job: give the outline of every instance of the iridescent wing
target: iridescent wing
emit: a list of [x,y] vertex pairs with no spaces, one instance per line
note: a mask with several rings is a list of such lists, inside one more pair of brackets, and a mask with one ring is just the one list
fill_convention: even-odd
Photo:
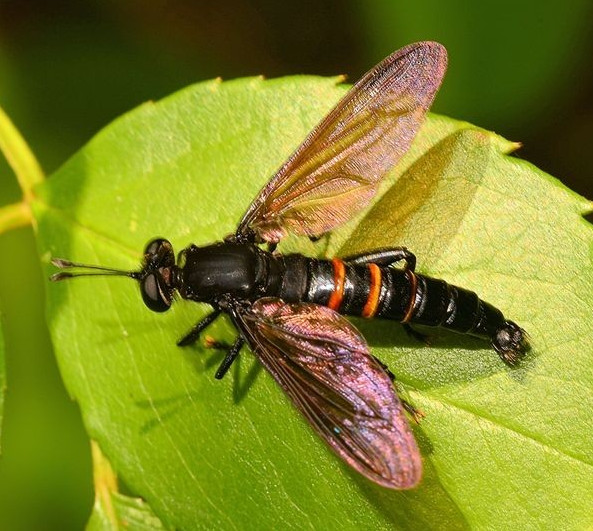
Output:
[[297,235],[318,236],[333,229],[351,218],[353,214],[367,205],[376,192],[380,180],[399,160],[408,149],[440,85],[446,69],[447,55],[444,46],[434,42],[421,42],[404,47],[389,56],[364,76],[308,136],[260,192],[242,219],[237,230],[237,236],[244,236],[254,232],[257,241],[276,243],[289,231]]
[[370,354],[364,338],[347,320],[329,308],[309,303],[287,304],[277,298],[263,298],[254,303],[240,318],[237,324],[258,358],[318,433],[343,460],[366,477],[383,486],[396,489],[412,488],[420,481],[422,470],[421,457],[404,412],[403,407],[386,372]]

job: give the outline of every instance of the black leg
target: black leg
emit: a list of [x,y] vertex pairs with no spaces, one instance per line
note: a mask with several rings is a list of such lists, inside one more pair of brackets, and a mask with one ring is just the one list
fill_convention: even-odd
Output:
[[186,346],[195,343],[198,339],[202,331],[210,325],[220,314],[222,310],[216,309],[200,321],[183,337],[177,342],[177,346]]
[[[239,331],[240,335],[235,340],[233,344],[227,351],[226,355],[215,374],[215,379],[222,379],[228,371],[230,367],[237,357],[246,340],[244,336],[245,332],[242,323],[243,323],[241,314],[250,303],[235,298],[229,294],[224,294],[214,302],[217,312],[223,312],[227,314],[235,326]],[[220,348],[224,344],[214,341],[210,344],[215,348]]]
[[380,266],[388,266],[399,261],[404,261],[406,270],[414,271],[416,264],[416,256],[404,247],[395,247],[376,250],[371,252],[354,255],[343,258],[343,261],[355,265],[364,265],[370,263],[374,263]]
[[228,371],[230,367],[237,357],[241,348],[245,342],[242,336],[238,336],[233,344],[228,351],[224,359],[215,374],[215,379],[222,379]]
[[[400,399],[404,408],[417,424],[425,416],[423,412],[415,408],[411,403],[404,399],[400,395]],[[394,385],[399,394],[397,383],[395,381],[395,376],[389,369],[387,365],[374,355],[373,357],[381,366],[385,371]]]
[[387,365],[374,355],[373,357],[385,371],[392,382],[396,381],[395,380],[395,376],[389,369]]
[[421,419],[425,417],[425,414],[420,410],[416,408],[406,400],[400,398],[401,401],[404,408],[417,424],[419,424]]

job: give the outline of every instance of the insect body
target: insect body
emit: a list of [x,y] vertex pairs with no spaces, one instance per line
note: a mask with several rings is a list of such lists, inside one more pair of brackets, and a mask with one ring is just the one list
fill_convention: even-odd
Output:
[[[179,265],[174,265],[173,249],[168,241],[159,239],[148,244],[145,256],[155,255],[157,259],[148,258],[146,264],[153,264],[153,271],[145,277],[143,291],[147,305],[156,311],[169,309],[174,291],[179,292],[183,298],[218,306],[221,295],[232,299],[252,302],[263,297],[277,297],[288,303],[306,302],[325,306],[344,315],[386,318],[404,323],[437,326],[487,339],[505,361],[512,364],[520,354],[523,335],[517,325],[505,319],[500,311],[478,297],[475,293],[414,272],[415,256],[403,247],[379,250],[341,259],[325,260],[310,258],[299,254],[283,255],[269,253],[252,243],[223,242],[205,247],[190,246],[182,251]],[[391,267],[394,263],[404,261],[406,265],[404,269]],[[190,337],[182,339],[182,345],[190,342]],[[163,255],[163,267],[159,255]]]
[[176,292],[184,299],[209,303],[214,309],[177,343],[182,346],[192,344],[222,312],[229,316],[239,333],[215,375],[222,379],[245,342],[319,434],[349,465],[382,486],[401,489],[413,487],[421,480],[421,456],[386,367],[371,355],[362,335],[341,315],[384,318],[402,322],[406,327],[417,324],[442,327],[488,340],[504,361],[513,365],[528,348],[523,330],[473,292],[415,272],[416,256],[401,246],[331,260],[317,259],[298,254],[284,255],[274,252],[277,243],[287,232],[314,237],[334,229],[370,201],[382,176],[396,163],[409,146],[441,82],[446,66],[446,50],[437,43],[421,42],[397,51],[364,76],[308,137],[255,198],[233,235],[218,243],[201,247],[192,245],[180,252],[177,261],[169,241],[157,238],[147,245],[141,270],[128,272],[56,259],[52,263],[61,268],[87,268],[82,271],[61,271],[52,280],[95,274],[126,275],[139,281],[144,304],[156,312],[168,310]]

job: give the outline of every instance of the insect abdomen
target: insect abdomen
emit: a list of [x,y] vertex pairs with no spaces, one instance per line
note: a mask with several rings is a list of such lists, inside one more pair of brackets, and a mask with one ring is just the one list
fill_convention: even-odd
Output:
[[311,302],[325,306],[346,315],[384,318],[404,323],[443,327],[457,332],[470,334],[490,340],[506,322],[502,313],[492,305],[482,300],[472,291],[451,285],[442,280],[391,267],[381,267],[374,263],[353,265],[336,258],[332,260],[317,260],[298,255],[284,256],[286,270],[279,296],[285,300]]
[[373,263],[362,265],[353,265],[336,258],[330,261],[313,259],[298,255],[284,256],[285,272],[281,290],[278,296],[289,302],[298,301],[310,302],[326,306],[342,314],[367,317],[382,317],[398,320],[402,320],[411,297],[411,285],[403,271],[379,266]]
[[445,281],[418,274],[408,273],[411,283],[414,287],[414,295],[409,302],[408,311],[402,322],[432,326],[440,326],[457,332],[470,334],[489,339],[504,322],[504,316],[500,311],[490,304],[482,300],[472,291],[449,284]]

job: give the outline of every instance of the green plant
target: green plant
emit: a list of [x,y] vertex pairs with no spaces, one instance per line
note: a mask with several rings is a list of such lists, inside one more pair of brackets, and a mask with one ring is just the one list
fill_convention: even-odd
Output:
[[[427,415],[415,430],[424,456],[425,474],[421,487],[401,493],[377,487],[344,466],[318,439],[267,374],[246,351],[222,383],[212,378],[219,355],[199,346],[181,351],[174,343],[207,309],[190,303],[179,303],[162,316],[144,310],[136,284],[126,279],[83,279],[47,287],[48,322],[64,384],[79,404],[89,436],[95,442],[97,501],[93,527],[114,526],[135,511],[137,525],[158,526],[173,528],[398,528],[528,527],[590,526],[593,519],[591,436],[593,400],[593,359],[591,355],[592,229],[581,217],[591,205],[530,164],[508,155],[517,145],[466,123],[431,114],[406,157],[391,174],[370,209],[317,246],[291,237],[280,249],[335,254],[393,244],[409,246],[419,257],[419,270],[477,291],[529,331],[533,349],[520,369],[508,370],[491,350],[478,341],[449,334],[437,335],[431,348],[411,341],[394,323],[356,321],[377,356],[390,366],[412,402]],[[24,192],[24,202],[0,210],[1,230],[28,223],[36,225],[40,257],[49,276],[52,255],[129,269],[137,266],[143,246],[152,236],[167,236],[178,250],[190,243],[208,243],[230,233],[261,186],[313,126],[345,92],[335,79],[296,77],[270,81],[254,78],[225,83],[215,81],[194,85],[159,102],[146,104],[110,124],[44,182],[24,144],[3,142],[3,149],[12,162]],[[116,473],[133,493],[147,501],[145,505],[117,493]],[[235,332],[223,321],[210,330],[218,339],[231,340]],[[3,121],[4,138],[19,139]]]

